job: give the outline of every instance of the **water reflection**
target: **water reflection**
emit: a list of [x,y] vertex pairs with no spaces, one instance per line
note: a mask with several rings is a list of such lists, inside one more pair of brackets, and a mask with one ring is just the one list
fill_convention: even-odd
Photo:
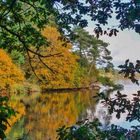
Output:
[[[87,118],[92,119],[94,111],[95,103],[95,102],[92,98],[93,94],[94,96],[96,91],[84,91],[68,93],[62,93],[40,94],[34,97],[30,96],[26,97],[22,100],[22,102],[26,107],[26,115],[24,119],[24,137],[26,137],[26,140],[55,140],[56,138],[56,129],[60,127],[61,126],[66,125],[68,126],[74,124],[79,120],[82,120]],[[15,140],[14,136],[16,131],[11,131],[10,136],[10,140]],[[16,127],[12,128],[16,130]],[[18,129],[18,122],[17,124],[16,123]],[[19,136],[20,139],[22,137],[20,136]],[[17,137],[16,137],[17,140],[19,138]]]
[[[131,122],[126,122],[125,119],[126,114],[123,114],[120,119],[116,119],[115,114],[111,115],[113,116],[108,115],[106,107],[99,103],[96,107],[96,113],[95,110],[95,106],[96,104],[92,97],[99,91],[92,91],[82,90],[84,91],[76,92],[52,93],[37,94],[33,94],[29,96],[24,97],[21,101],[21,102],[26,108],[26,115],[13,126],[12,129],[7,138],[7,140],[20,140],[20,138],[27,140],[56,140],[56,129],[64,125],[69,126],[75,124],[77,121],[87,119],[91,120],[94,119],[94,113],[103,123],[104,128],[105,128],[111,123],[119,125],[125,128],[130,128],[131,125],[136,125],[139,123],[135,121]],[[132,98],[132,94],[139,90],[139,86],[135,85],[132,85],[132,84],[128,82],[123,83],[119,83],[124,85],[124,89],[121,93],[127,94],[130,99]],[[114,93],[109,96],[114,96]]]
[[[118,125],[122,127],[128,129],[132,127],[130,126],[133,126],[140,125],[140,123],[137,121],[131,121],[133,122],[126,121],[127,113],[127,111],[121,115],[120,119],[117,119],[116,117],[116,113],[113,113],[111,116],[108,114],[107,107],[102,104],[101,101],[97,104],[96,109],[96,110],[95,114],[103,124],[106,128],[108,124],[113,124]],[[135,92],[136,94],[139,89],[140,91],[140,87],[138,85],[134,84],[132,84],[132,82],[127,80],[123,81],[124,80],[120,81],[119,80],[119,84],[120,84],[124,85],[124,89],[120,92],[127,95],[127,98],[131,100],[133,97],[133,95]],[[111,98],[115,98],[115,95],[117,91],[115,91],[111,94],[110,95]]]

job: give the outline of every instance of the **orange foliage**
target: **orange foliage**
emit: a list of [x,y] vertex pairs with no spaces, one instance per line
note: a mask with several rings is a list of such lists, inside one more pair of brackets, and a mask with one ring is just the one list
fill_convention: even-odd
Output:
[[8,121],[11,126],[7,126],[6,134],[7,133],[8,134],[12,128],[12,127],[15,123],[21,119],[21,117],[23,117],[26,113],[25,112],[25,108],[23,104],[19,102],[21,101],[18,100],[10,100],[8,103],[9,106],[14,109],[15,112],[17,112],[16,115],[11,117]]
[[11,59],[8,55],[4,50],[0,49],[0,88],[6,88],[7,86],[11,86],[10,87],[15,84],[18,83],[18,84],[24,80],[24,76],[21,70],[14,64],[13,63]]
[[[12,91],[15,85],[19,85],[23,83],[24,79],[24,75],[22,71],[13,63],[11,58],[8,55],[3,49],[0,49],[0,88],[1,90],[0,95],[3,96],[9,96],[8,92],[9,88],[11,92],[11,89]],[[12,116],[8,121],[11,126],[13,126],[15,122],[17,122],[24,114],[25,116],[25,111],[24,107],[19,101],[15,100],[13,102],[10,98],[10,102],[9,100],[8,105],[9,106],[14,109],[14,110],[18,112],[17,114],[16,112],[16,116]],[[7,134],[11,129],[11,128],[9,125],[6,131]]]
[[[60,34],[57,30],[56,28],[50,27],[46,27],[44,31],[42,33],[47,39],[51,44],[49,47],[42,47],[40,51],[42,55],[48,55],[50,54],[54,56],[45,58],[41,58],[43,62],[42,64],[39,59],[37,56],[32,59],[34,59],[34,63],[33,65],[35,69],[36,74],[42,79],[48,82],[44,82],[44,84],[41,83],[41,86],[47,88],[45,87],[51,88],[66,87],[70,87],[74,86],[74,75],[78,66],[77,62],[78,57],[71,52],[72,46],[69,42],[66,47],[63,46],[64,42],[57,38],[60,38]],[[51,68],[51,70],[46,67],[45,66],[43,63],[44,63]],[[54,54],[58,54],[57,55],[53,55]]]
[[[30,131],[29,135],[30,135],[31,138],[38,140],[47,140],[52,139],[50,140],[55,140],[57,135],[56,134],[56,130],[63,125],[70,126],[76,123],[76,121],[84,119],[81,117],[86,116],[86,108],[87,108],[95,110],[94,109],[95,102],[92,100],[91,99],[94,94],[95,96],[95,92],[91,93],[89,91],[85,91],[84,93],[79,92],[75,93],[76,92],[70,93],[61,93],[45,94],[41,95],[32,101],[32,105],[30,109],[31,110],[28,110],[26,116],[28,120],[25,126],[27,132]],[[31,100],[33,99],[30,96]]]

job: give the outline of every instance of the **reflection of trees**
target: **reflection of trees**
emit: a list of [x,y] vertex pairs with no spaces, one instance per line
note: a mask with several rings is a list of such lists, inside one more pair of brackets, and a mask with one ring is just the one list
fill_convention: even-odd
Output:
[[[12,128],[13,126],[14,128],[15,123],[19,121],[22,117],[23,116],[25,115],[25,109],[24,105],[20,103],[18,99],[14,99],[15,97],[14,95],[12,100],[11,98],[10,101],[8,103],[11,108],[15,108],[14,109],[16,113],[15,116],[12,116],[11,119],[8,120],[9,123],[12,127],[9,126],[7,126],[6,134],[7,133],[8,135],[11,130]],[[14,134],[17,135],[19,134]]]
[[32,104],[30,109],[28,109],[27,116],[27,120],[25,128],[28,132],[30,129],[29,137],[30,140],[32,139],[41,140],[52,139],[56,139],[56,129],[65,124],[66,125],[68,126],[74,124],[78,119],[80,115],[80,114],[84,114],[81,112],[84,112],[86,108],[94,105],[94,103],[90,101],[92,101],[92,94],[86,91],[82,93],[58,93],[42,95],[36,99],[36,101]]
[[103,126],[104,130],[105,128],[106,130],[109,125],[112,118],[112,116],[108,113],[107,108],[106,108],[102,107],[104,108],[100,108],[97,113],[98,114],[98,118],[101,122]]

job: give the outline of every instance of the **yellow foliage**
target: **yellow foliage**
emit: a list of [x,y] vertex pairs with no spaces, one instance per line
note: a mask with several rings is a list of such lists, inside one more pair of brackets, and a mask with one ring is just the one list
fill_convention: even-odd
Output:
[[25,108],[23,104],[19,102],[21,101],[17,100],[10,100],[8,103],[9,106],[14,109],[15,112],[17,112],[16,115],[11,117],[8,121],[11,126],[7,126],[6,134],[7,133],[8,134],[12,128],[12,127],[15,123],[21,119],[21,116],[22,118],[25,114]]
[[[56,131],[58,128],[64,126],[62,125],[70,126],[76,123],[78,120],[83,119],[81,115],[83,113],[85,113],[86,116],[86,108],[94,108],[95,103],[94,100],[91,100],[96,91],[95,90],[92,94],[88,91],[82,92],[84,93],[79,92],[65,93],[41,94],[38,98],[34,99],[34,102],[31,107],[29,111],[28,109],[27,116],[28,121],[25,126],[27,132],[30,131],[30,137],[37,140],[46,140],[48,139],[55,140],[57,135],[56,136]],[[31,100],[33,100],[31,97],[30,95]]]
[[[48,47],[42,47],[40,51],[42,55],[52,55],[51,57],[47,57],[41,58],[42,61],[43,63],[41,63],[39,59],[40,58],[34,57],[34,63],[33,65],[35,69],[36,74],[42,79],[48,82],[44,82],[44,84],[41,83],[41,86],[47,88],[69,87],[73,87],[74,85],[74,75],[77,69],[78,65],[76,61],[77,61],[78,57],[72,53],[71,48],[72,50],[72,44],[68,43],[67,42],[67,46],[64,47],[64,41],[60,40],[59,38],[61,37],[59,32],[58,32],[56,28],[52,27],[46,27],[42,33],[44,37],[46,37],[48,41],[49,41],[51,45]],[[47,68],[46,65],[50,67],[51,69],[51,70]],[[44,66],[43,62],[45,64]],[[58,55],[55,55],[56,54]]]
[[18,83],[18,84],[24,80],[24,76],[21,70],[14,64],[13,63],[11,59],[8,55],[4,50],[0,49],[0,88],[4,88],[8,86],[11,86],[17,83]]

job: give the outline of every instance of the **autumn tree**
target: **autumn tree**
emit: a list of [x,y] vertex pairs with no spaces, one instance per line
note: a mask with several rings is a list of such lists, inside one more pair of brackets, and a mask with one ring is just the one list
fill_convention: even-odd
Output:
[[22,71],[14,64],[13,63],[11,59],[6,52],[2,49],[0,49],[0,82],[1,80],[0,87],[1,89],[10,87],[15,84],[19,84],[23,82],[24,80],[24,75]]
[[[74,86],[75,74],[78,66],[77,61],[78,57],[72,53],[72,44],[68,43],[67,43],[65,47],[65,43],[62,39],[60,34],[56,28],[52,27],[47,27],[42,31],[42,35],[50,42],[50,46],[47,48],[44,46],[41,47],[43,48],[38,51],[43,55],[50,56],[52,57],[46,57],[42,58],[39,56],[37,56],[32,53],[30,53],[30,55],[32,59],[32,65],[36,75],[37,75],[36,80],[41,82],[40,84],[45,88],[49,87],[50,88],[57,88],[72,87]],[[25,70],[28,72],[29,72],[29,70]]]
[[35,47],[39,47],[43,44],[49,44],[43,37],[40,32],[45,26],[45,25],[49,23],[50,16],[53,15],[56,24],[57,24],[59,31],[60,31],[68,35],[72,35],[72,26],[77,25],[83,28],[87,26],[88,22],[85,15],[87,15],[92,19],[90,20],[96,21],[96,25],[95,32],[98,36],[104,33],[110,35],[116,35],[117,31],[114,27],[111,27],[110,33],[104,32],[103,31],[100,25],[108,25],[108,19],[112,18],[112,14],[114,11],[118,23],[117,28],[122,30],[127,28],[132,29],[139,33],[140,31],[139,17],[140,17],[139,13],[140,8],[139,7],[140,3],[139,0],[131,0],[125,1],[117,0],[104,0],[106,1],[98,0],[74,0],[76,1],[70,0],[52,0],[54,1],[48,0],[31,1],[25,0],[12,0],[10,1],[6,0],[4,1],[0,1],[0,8],[1,6],[0,15],[1,19],[0,26],[0,36],[1,40],[0,45],[1,48],[7,48],[10,52],[13,48],[27,53],[33,51],[29,48],[31,45]]
[[[9,121],[9,118],[14,115],[15,115],[15,111],[10,107],[13,107],[9,102],[8,103],[10,97],[9,94],[9,90],[11,90],[15,84],[22,84],[25,79],[24,80],[24,75],[22,71],[15,65],[8,54],[2,49],[0,49],[0,92],[1,90],[0,99],[0,119],[1,117],[0,126],[0,138],[3,139],[6,137],[5,132],[5,131],[9,132],[8,131],[10,128],[10,124],[13,124],[10,122],[14,122],[15,124],[15,118],[17,119],[19,115],[16,117],[13,117],[11,121]],[[18,110],[19,112],[19,107]],[[9,97],[6,97],[7,96]],[[15,105],[14,107],[15,108]]]
[[[74,25],[79,26],[83,28],[87,26],[88,22],[85,15],[87,15],[92,19],[90,20],[96,21],[95,30],[94,30],[97,36],[104,34],[108,34],[109,36],[114,35],[118,32],[116,28],[123,30],[127,28],[129,29],[133,29],[137,32],[140,32],[139,17],[139,1],[137,0],[134,1],[130,0],[126,2],[118,0],[119,1],[114,1],[108,0],[104,1],[98,0],[95,1],[91,0],[82,0],[84,1],[76,0],[77,1],[69,0],[52,0],[54,1],[49,0],[35,1],[20,0],[18,1],[14,0],[10,1],[6,0],[0,2],[1,11],[0,12],[1,17],[0,28],[0,39],[1,37],[0,47],[8,50],[9,54],[14,50],[23,55],[25,52],[28,54],[31,52],[43,58],[44,56],[39,53],[33,51],[35,47],[39,49],[44,43],[46,47],[50,43],[44,38],[40,32],[46,25],[50,23],[50,19],[53,17],[54,22],[57,26],[60,32],[68,36],[73,36],[72,30]],[[101,25],[108,25],[108,19],[112,18],[112,13],[114,12],[119,24],[115,28],[111,26],[109,32],[102,30]],[[30,46],[34,47],[32,49],[31,50]],[[28,56],[28,59],[31,59],[29,55]],[[30,63],[31,66],[31,60]]]

